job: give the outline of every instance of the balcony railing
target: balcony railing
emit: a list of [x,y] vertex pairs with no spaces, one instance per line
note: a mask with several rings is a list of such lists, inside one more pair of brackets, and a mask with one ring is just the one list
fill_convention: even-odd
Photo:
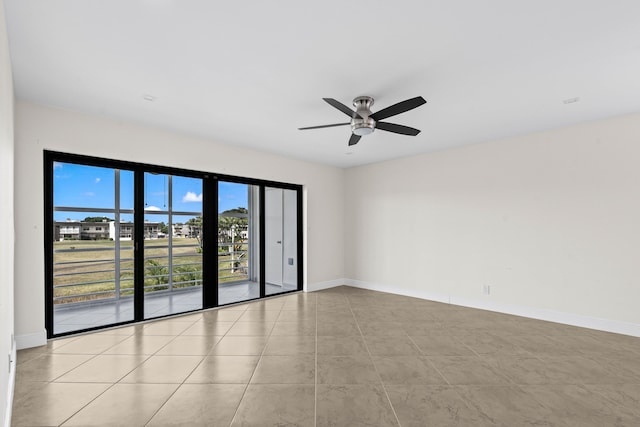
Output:
[[[134,274],[133,241],[121,241],[118,250],[113,241],[99,240],[97,241],[67,241],[54,243],[54,290],[54,303],[59,307],[64,305],[106,302],[133,296]],[[200,244],[194,239],[174,238],[171,246],[162,239],[145,240],[144,293],[147,295],[194,290],[202,286],[202,257]],[[232,284],[249,280],[250,275],[249,244],[246,239],[236,242],[218,242],[218,281],[219,285]],[[120,255],[118,260],[116,254]]]

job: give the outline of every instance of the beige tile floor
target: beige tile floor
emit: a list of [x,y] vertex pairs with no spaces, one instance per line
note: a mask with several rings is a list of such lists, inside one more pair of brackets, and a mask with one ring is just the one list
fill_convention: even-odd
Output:
[[145,426],[489,426],[640,426],[640,339],[348,287],[341,287],[314,293],[288,295],[267,300],[49,342],[46,346],[19,351],[12,426],[87,426],[98,425]]

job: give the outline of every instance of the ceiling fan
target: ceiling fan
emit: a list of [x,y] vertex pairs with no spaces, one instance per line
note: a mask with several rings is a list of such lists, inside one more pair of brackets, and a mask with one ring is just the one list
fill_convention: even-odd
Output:
[[374,103],[374,98],[367,96],[360,96],[353,99],[353,104],[357,111],[354,111],[345,105],[334,99],[330,98],[324,98],[322,99],[351,118],[351,122],[299,128],[299,130],[304,130],[351,125],[352,133],[348,143],[349,146],[357,144],[361,137],[371,133],[376,129],[382,130],[395,133],[414,136],[420,133],[420,130],[402,125],[379,121],[389,117],[394,116],[418,107],[426,103],[426,100],[420,96],[397,103],[381,110],[375,113],[371,112],[370,108]]

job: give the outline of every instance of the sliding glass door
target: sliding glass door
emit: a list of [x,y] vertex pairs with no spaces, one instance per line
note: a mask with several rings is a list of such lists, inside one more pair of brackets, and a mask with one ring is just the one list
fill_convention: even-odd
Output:
[[134,320],[133,293],[133,248],[131,236],[125,224],[131,224],[133,217],[133,171],[60,162],[53,162],[52,167],[53,199],[52,236],[48,236],[51,244],[52,265],[51,274],[51,300],[53,320],[53,334],[60,334],[80,329],[92,328]]
[[301,186],[171,168],[45,151],[45,261],[46,325],[48,336],[53,337],[246,301],[302,289],[302,267]]
[[144,315],[146,319],[200,309],[203,305],[202,290],[203,281],[202,252],[203,219],[202,212],[202,179],[158,173],[144,173]]
[[265,187],[265,295],[271,295],[298,289],[298,228],[297,201],[298,195],[296,191],[288,189]]
[[259,244],[259,223],[258,219],[259,197],[259,187],[249,184],[220,181],[218,185],[218,245],[217,249],[218,263],[218,303],[222,305],[253,299],[260,298]]

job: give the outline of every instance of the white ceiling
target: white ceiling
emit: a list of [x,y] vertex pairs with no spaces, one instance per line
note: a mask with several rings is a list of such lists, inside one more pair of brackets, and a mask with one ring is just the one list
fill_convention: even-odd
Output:
[[[344,0],[300,1],[124,0],[5,0],[16,95],[19,99],[123,119],[205,137],[224,143],[258,149],[336,166],[346,167],[501,138],[640,110],[640,0],[555,0],[519,1],[509,0],[385,1],[349,2]],[[328,96],[351,106],[351,100],[360,94],[375,97],[374,111],[419,94],[429,101],[426,105],[386,120],[423,130],[416,138],[377,130],[349,149],[349,127],[299,131],[297,127],[346,122],[347,117],[321,100]],[[577,97],[580,102],[565,104],[563,100]],[[152,94],[154,102],[143,99]]]

